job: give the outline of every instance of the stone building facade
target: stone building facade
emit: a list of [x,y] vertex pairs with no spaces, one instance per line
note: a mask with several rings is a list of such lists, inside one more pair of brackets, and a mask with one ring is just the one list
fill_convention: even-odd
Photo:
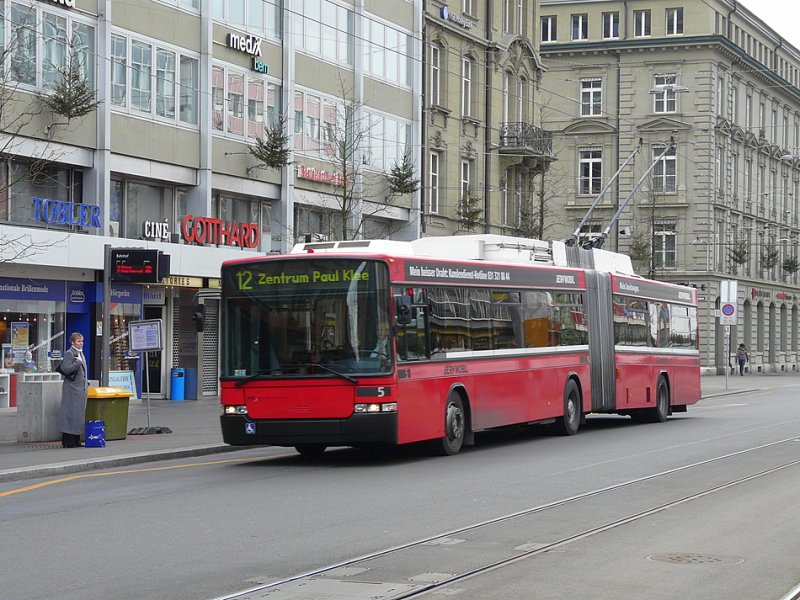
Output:
[[[612,226],[606,248],[632,254],[640,274],[699,288],[702,362],[705,371],[722,373],[739,343],[745,343],[751,352],[750,370],[766,372],[796,371],[800,362],[798,351],[800,296],[798,284],[798,239],[800,231],[800,53],[740,3],[724,0],[685,2],[669,0],[600,1],[542,0],[540,19],[541,53],[547,69],[542,79],[542,126],[554,133],[553,149],[558,160],[548,174],[558,192],[548,206],[551,237],[571,236],[618,168],[631,158],[582,227],[581,238],[601,235],[622,205],[619,221]],[[729,338],[718,320],[722,281],[738,280],[737,320]]]

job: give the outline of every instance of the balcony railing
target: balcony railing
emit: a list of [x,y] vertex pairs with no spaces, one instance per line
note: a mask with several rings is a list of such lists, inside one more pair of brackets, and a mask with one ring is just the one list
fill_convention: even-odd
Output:
[[500,123],[500,152],[508,151],[508,149],[514,149],[514,151],[525,150],[532,154],[544,156],[553,156],[553,151],[552,132],[547,131],[524,122]]

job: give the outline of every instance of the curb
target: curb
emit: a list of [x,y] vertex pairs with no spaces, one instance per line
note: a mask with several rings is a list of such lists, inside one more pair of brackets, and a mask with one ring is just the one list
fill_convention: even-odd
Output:
[[701,396],[701,400],[714,398],[723,396],[734,395],[763,391],[764,388],[754,388],[750,389],[729,390],[711,393]]
[[168,450],[155,451],[85,460],[17,468],[0,471],[0,483],[12,481],[75,473],[93,470],[165,460],[199,456],[240,450],[243,448],[220,444],[216,445],[199,446]]

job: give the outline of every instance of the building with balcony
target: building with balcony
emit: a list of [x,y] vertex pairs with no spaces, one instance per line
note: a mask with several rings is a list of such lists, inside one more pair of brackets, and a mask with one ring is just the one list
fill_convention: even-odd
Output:
[[[140,318],[163,319],[166,344],[163,353],[150,353],[150,390],[154,397],[167,396],[171,368],[187,370],[187,395],[217,394],[218,302],[214,298],[223,259],[289,250],[296,241],[342,235],[371,236],[417,237],[420,229],[419,192],[387,200],[387,173],[405,154],[420,168],[422,0],[287,0],[281,3],[258,0],[58,0],[0,0],[3,77],[0,88],[0,262],[0,342],[14,365],[30,350],[39,370],[50,371],[54,351],[62,349],[72,330],[85,335],[91,378],[100,379],[101,349],[110,344],[110,370],[134,372],[141,392],[142,359],[127,354],[127,322]],[[111,306],[102,306],[104,246],[155,248],[171,257],[171,276],[149,286],[113,284]],[[96,108],[80,115],[47,107],[40,98],[53,96],[72,65],[99,101]],[[274,126],[286,137],[290,164],[268,169],[249,149]],[[206,331],[196,333],[189,308],[197,301],[206,303]],[[343,212],[342,188],[348,186],[357,202]],[[111,311],[111,331],[102,331],[102,311]]]
[[[798,238],[800,234],[800,52],[740,3],[727,0],[696,2],[665,0],[602,1],[541,0],[540,25],[541,56],[547,68],[541,82],[542,128],[552,131],[555,162],[547,176],[553,196],[547,207],[552,237],[569,237],[586,215],[588,209],[625,160],[632,157],[579,232],[583,238],[601,234],[619,207],[625,205],[605,247],[631,254],[641,275],[687,284],[699,289],[702,367],[709,372],[723,373],[740,342],[751,350],[751,370],[767,372],[795,371],[800,368],[799,337]],[[727,338],[717,319],[722,281],[738,280],[737,323]]]
[[463,0],[454,3],[435,0],[426,4],[424,15],[424,46],[425,58],[423,116],[421,129],[424,191],[422,228],[424,235],[452,235],[461,232],[483,232],[540,237],[538,209],[542,177],[553,158],[550,134],[541,127],[538,89],[543,70],[538,51],[538,0],[506,0],[502,2]]

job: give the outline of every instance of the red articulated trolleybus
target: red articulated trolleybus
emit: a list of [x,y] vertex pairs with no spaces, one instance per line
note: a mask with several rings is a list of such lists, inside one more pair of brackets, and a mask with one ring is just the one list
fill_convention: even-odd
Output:
[[294,446],[301,454],[320,454],[329,446],[397,445],[428,440],[436,453],[452,455],[474,440],[474,432],[516,424],[550,424],[563,435],[574,435],[588,413],[620,413],[638,421],[663,422],[672,412],[682,412],[701,398],[696,293],[692,288],[644,279],[634,274],[628,257],[603,250],[568,247],[562,242],[547,242],[494,235],[422,238],[412,242],[350,241],[299,244],[290,254],[229,261],[222,266],[221,428],[226,444]]

